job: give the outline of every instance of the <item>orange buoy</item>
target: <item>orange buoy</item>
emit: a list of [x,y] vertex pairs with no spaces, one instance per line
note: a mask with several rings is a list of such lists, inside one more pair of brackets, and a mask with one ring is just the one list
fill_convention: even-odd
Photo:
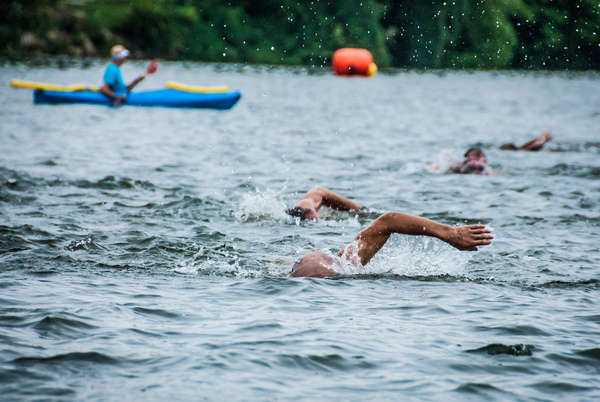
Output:
[[373,76],[377,71],[377,67],[373,60],[371,53],[367,49],[353,48],[343,48],[337,50],[332,57],[332,67],[335,73],[339,75],[354,75]]

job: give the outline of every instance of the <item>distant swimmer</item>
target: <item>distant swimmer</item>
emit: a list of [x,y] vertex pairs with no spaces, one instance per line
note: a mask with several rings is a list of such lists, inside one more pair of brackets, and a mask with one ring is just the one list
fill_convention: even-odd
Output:
[[494,174],[487,162],[487,157],[484,151],[479,148],[469,148],[464,155],[465,159],[461,162],[458,161],[452,164],[449,168],[449,172],[455,173],[466,174],[487,175]]
[[[479,148],[470,148],[464,155],[464,161],[456,161],[450,165],[447,172],[454,173],[465,174],[488,175],[495,174],[489,165],[487,160],[487,156],[483,150]],[[538,151],[542,149],[546,143],[552,139],[552,134],[550,131],[546,131],[533,139],[526,142],[520,146],[508,143],[501,145],[500,149],[507,150],[515,150]],[[439,166],[433,164],[432,169],[439,169]]]
[[493,237],[491,230],[480,224],[454,227],[438,223],[424,218],[397,212],[388,212],[379,217],[357,235],[353,242],[343,247],[336,256],[330,255],[321,251],[314,250],[309,252],[295,263],[289,275],[295,277],[331,278],[338,275],[337,267],[341,268],[342,263],[360,267],[366,265],[386,243],[392,233],[396,233],[408,235],[423,235],[437,238],[460,250],[467,251],[476,251],[478,246],[489,245]]
[[368,208],[364,207],[322,187],[316,187],[305,194],[293,207],[286,209],[286,213],[292,216],[297,217],[303,220],[319,220],[318,210],[323,206],[342,211],[346,211],[355,212],[368,210]]
[[526,142],[520,146],[516,146],[515,144],[509,143],[502,144],[499,149],[506,150],[517,150],[536,151],[540,151],[544,146],[548,142],[552,139],[552,131],[545,131],[538,136],[533,139]]

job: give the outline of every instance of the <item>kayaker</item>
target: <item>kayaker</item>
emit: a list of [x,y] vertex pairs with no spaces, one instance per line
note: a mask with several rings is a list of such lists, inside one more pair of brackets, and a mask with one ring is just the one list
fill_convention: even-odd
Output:
[[310,251],[295,263],[289,275],[293,277],[306,277],[327,278],[336,277],[343,266],[350,265],[357,267],[365,266],[385,244],[392,233],[396,233],[408,235],[420,235],[434,237],[439,239],[462,251],[476,251],[478,246],[489,245],[493,238],[491,230],[480,224],[454,227],[438,223],[421,217],[395,212],[388,212],[378,218],[356,236],[353,242],[345,246],[335,255],[316,250]]
[[286,209],[286,213],[294,217],[298,217],[302,220],[319,220],[318,211],[323,205],[337,210],[346,211],[352,211],[356,212],[361,211],[366,211],[367,208],[351,201],[337,194],[322,187],[316,187],[305,194],[293,207]]
[[113,99],[115,99],[113,105],[117,106],[121,105],[122,101],[126,99],[128,94],[135,86],[146,78],[146,73],[142,74],[135,79],[128,85],[125,84],[122,77],[120,68],[125,62],[130,54],[130,53],[126,48],[121,45],[114,45],[111,50],[111,62],[107,67],[104,74],[102,86],[100,88],[100,92]]

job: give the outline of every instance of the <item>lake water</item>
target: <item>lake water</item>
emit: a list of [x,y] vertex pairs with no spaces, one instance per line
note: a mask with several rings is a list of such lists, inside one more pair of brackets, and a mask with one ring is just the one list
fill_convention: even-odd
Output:
[[[0,64],[0,393],[3,400],[560,400],[600,399],[600,157],[600,77],[599,73],[471,72],[391,72],[368,79],[335,77],[327,70],[164,62],[137,90],[160,88],[168,79],[192,85],[226,85],[243,93],[240,102],[230,111],[78,105],[33,105],[31,91],[7,86],[12,78],[66,84],[99,84],[105,63],[55,60],[37,64]],[[296,259],[312,248],[335,252],[383,212],[394,210],[422,216],[451,225],[482,223],[494,229],[494,243],[475,252],[459,252],[437,239],[396,235],[361,273],[348,273],[335,280],[286,277]],[[314,186],[324,186],[374,210],[362,215],[323,210],[323,220],[298,224],[282,211]],[[430,164],[446,166],[473,145],[484,148],[496,176],[453,175],[431,170]],[[555,137],[540,153],[499,151],[502,142],[522,143],[548,129]],[[131,62],[122,67],[126,82],[144,70],[145,63]]]

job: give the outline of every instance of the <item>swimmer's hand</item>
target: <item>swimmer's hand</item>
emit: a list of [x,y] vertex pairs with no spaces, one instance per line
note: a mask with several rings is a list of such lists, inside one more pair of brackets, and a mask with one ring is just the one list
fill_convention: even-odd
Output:
[[444,236],[443,240],[454,247],[462,251],[476,251],[478,250],[477,246],[489,245],[494,237],[491,232],[485,225],[478,224],[476,225],[471,225],[456,227],[449,227]]

